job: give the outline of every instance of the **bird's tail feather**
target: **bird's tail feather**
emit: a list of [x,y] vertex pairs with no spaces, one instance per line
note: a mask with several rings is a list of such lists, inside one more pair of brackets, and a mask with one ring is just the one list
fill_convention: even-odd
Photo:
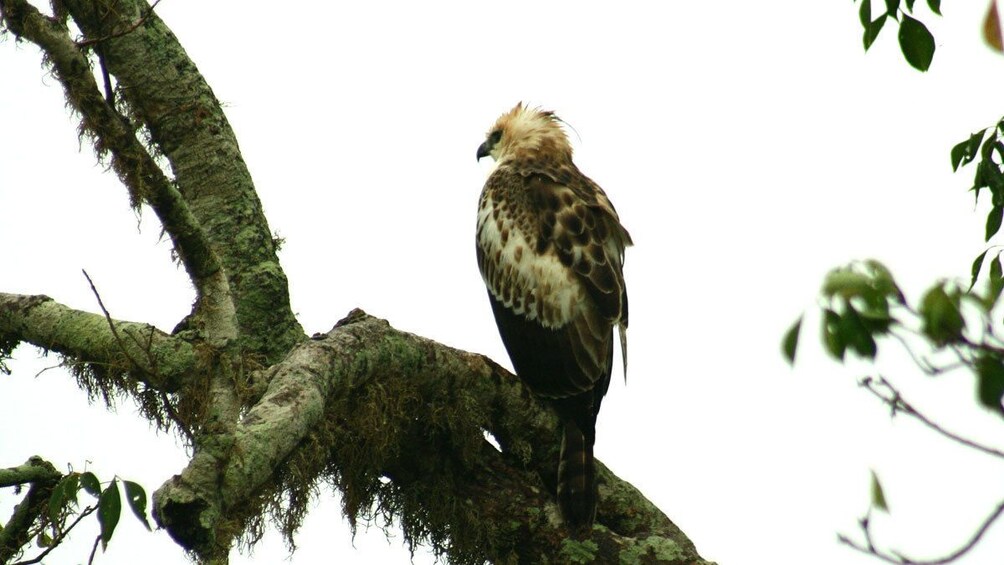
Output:
[[572,419],[565,421],[559,462],[557,496],[560,510],[565,521],[571,528],[590,527],[595,517],[597,495],[593,454],[593,437],[587,437]]

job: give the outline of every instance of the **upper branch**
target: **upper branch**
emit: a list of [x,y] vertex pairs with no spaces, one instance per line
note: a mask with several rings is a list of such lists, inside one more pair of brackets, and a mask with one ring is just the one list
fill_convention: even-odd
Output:
[[181,45],[157,14],[140,0],[66,0],[66,7],[89,41],[98,41],[109,73],[118,81],[118,91],[130,111],[130,118],[148,129],[151,140],[169,161],[181,194],[205,232],[228,274],[236,306],[245,351],[263,353],[269,363],[279,360],[304,335],[290,308],[287,281],[276,254],[276,245],[233,131],[215,95]]
[[[71,39],[65,25],[41,13],[25,0],[0,0],[0,15],[11,31],[39,46],[52,66],[55,75],[63,85],[68,102],[82,117],[82,129],[93,137],[98,154],[110,153],[113,167],[128,188],[134,200],[141,200],[150,204],[174,243],[174,247],[202,299],[208,301],[207,310],[215,313],[219,326],[233,325],[233,307],[226,277],[218,257],[200,224],[175,186],[139,141],[128,122],[103,97],[84,53]],[[224,333],[236,334],[234,329]]]
[[179,387],[183,378],[195,365],[195,354],[190,344],[158,330],[148,324],[120,321],[112,321],[121,337],[118,340],[104,316],[75,310],[60,304],[45,296],[30,296],[0,293],[0,344],[14,345],[23,341],[45,349],[55,351],[78,363],[103,367],[102,375],[127,372],[136,380],[153,389],[164,392],[175,392]]

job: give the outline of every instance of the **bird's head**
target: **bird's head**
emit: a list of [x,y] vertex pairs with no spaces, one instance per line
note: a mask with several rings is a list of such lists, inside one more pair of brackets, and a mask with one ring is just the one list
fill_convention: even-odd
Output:
[[513,109],[499,117],[487,133],[485,142],[480,145],[477,151],[478,160],[489,155],[497,162],[513,157],[534,157],[539,155],[553,159],[571,160],[572,150],[567,137],[561,126],[561,120],[552,112],[524,106],[521,101]]

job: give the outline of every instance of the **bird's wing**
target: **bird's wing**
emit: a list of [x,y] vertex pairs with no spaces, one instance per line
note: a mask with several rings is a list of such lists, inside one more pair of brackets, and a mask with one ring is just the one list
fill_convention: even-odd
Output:
[[631,240],[621,226],[602,192],[589,198],[588,185],[565,184],[547,174],[524,174],[508,167],[499,167],[490,177],[483,192],[478,229],[478,258],[503,340],[519,374],[539,395],[558,399],[594,389],[599,382],[604,393],[609,379],[612,356],[612,325],[626,322],[626,298],[622,270],[623,245]]

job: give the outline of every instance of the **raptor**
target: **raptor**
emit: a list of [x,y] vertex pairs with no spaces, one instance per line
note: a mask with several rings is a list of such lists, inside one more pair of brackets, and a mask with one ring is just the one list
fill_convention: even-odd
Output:
[[593,450],[596,418],[610,382],[613,362],[613,329],[618,328],[625,371],[627,364],[626,333],[628,322],[628,304],[623,272],[624,250],[633,243],[605,192],[579,170],[572,159],[572,150],[560,119],[553,113],[519,104],[496,120],[477,151],[477,158],[490,157],[496,161],[480,196],[476,237],[477,259],[499,331],[516,373],[530,391],[556,410],[563,432],[558,470],[557,499],[565,523],[574,529],[591,526],[595,518],[597,495]]

